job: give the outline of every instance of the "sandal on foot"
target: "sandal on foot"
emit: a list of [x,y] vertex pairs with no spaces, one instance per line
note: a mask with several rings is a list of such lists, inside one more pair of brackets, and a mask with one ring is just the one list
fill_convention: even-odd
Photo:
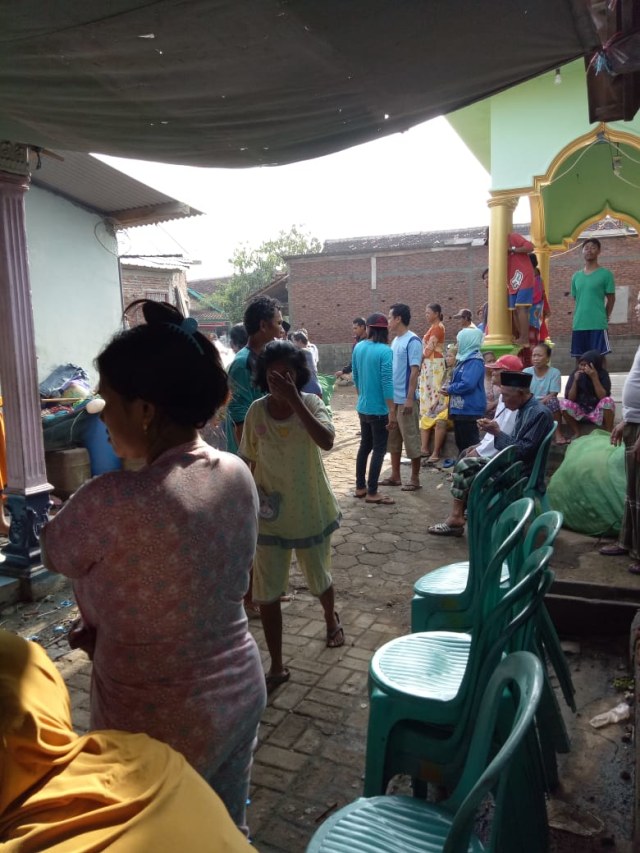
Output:
[[395,500],[387,495],[383,495],[375,499],[366,498],[364,503],[370,504],[374,504],[391,505],[395,504]]
[[422,486],[411,483],[409,483],[402,486],[401,490],[407,492],[411,492],[416,491],[422,488]]
[[394,480],[390,477],[389,477],[379,482],[379,485],[386,486],[390,486],[395,487],[402,486],[402,482]]
[[599,548],[599,554],[606,556],[620,556],[628,554],[628,549],[623,548],[619,544],[615,543],[616,544],[610,544]]
[[464,526],[452,526],[445,522],[432,525],[428,529],[428,533],[433,535],[455,537],[462,537],[464,533]]
[[351,495],[355,498],[360,499],[364,498],[367,494],[367,490],[365,488],[361,493],[360,491],[356,489]]
[[629,573],[633,574],[634,575],[640,575],[640,565],[639,563],[635,563],[631,565],[628,568]]
[[269,693],[276,689],[279,686],[289,681],[290,677],[290,672],[288,668],[284,668],[281,673],[273,674],[270,673],[265,675],[267,691]]
[[337,624],[335,628],[331,630],[327,629],[326,640],[326,646],[329,648],[337,648],[343,646],[345,641],[344,631],[342,627],[338,613],[336,611],[334,614]]

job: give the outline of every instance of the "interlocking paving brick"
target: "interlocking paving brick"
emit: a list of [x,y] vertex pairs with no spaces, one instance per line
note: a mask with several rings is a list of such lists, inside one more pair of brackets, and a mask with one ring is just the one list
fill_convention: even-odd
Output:
[[271,706],[282,711],[283,713],[294,708],[309,692],[310,688],[309,685],[287,682],[286,689],[280,688],[274,691]]
[[255,758],[256,763],[257,763],[296,773],[307,761],[306,757],[300,755],[290,750],[281,748],[267,743],[259,748],[256,753]]
[[340,687],[352,674],[349,670],[336,665],[328,671],[317,683],[317,687],[328,690],[332,690]]
[[322,704],[305,699],[296,707],[296,713],[310,717],[318,720],[322,720],[333,723],[341,722],[345,716],[345,712],[344,707],[332,707],[326,704]]

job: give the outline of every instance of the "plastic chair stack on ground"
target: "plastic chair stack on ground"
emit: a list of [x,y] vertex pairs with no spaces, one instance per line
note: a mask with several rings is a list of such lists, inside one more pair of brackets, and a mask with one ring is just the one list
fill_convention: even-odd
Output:
[[[515,799],[532,815],[539,809],[539,804],[527,799],[539,797],[539,792],[514,782],[511,770],[520,770],[523,765],[520,756],[540,698],[543,680],[541,665],[534,655],[520,652],[508,656],[497,666],[484,691],[460,779],[450,798],[437,805],[405,796],[375,796],[370,799],[362,798],[342,809],[324,823],[311,839],[306,853],[459,853],[485,850],[494,853],[509,853],[501,829],[504,820],[513,820]],[[499,709],[503,706],[503,696],[506,689],[511,690],[517,703],[509,733],[499,750],[487,766]],[[485,848],[472,832],[475,813],[486,796],[497,789],[489,843]],[[539,838],[533,839],[525,824],[521,824],[522,842],[518,847],[519,853],[543,853],[545,846],[530,846],[541,842]]]
[[547,568],[553,550],[545,546],[532,554],[523,568],[523,578],[496,603],[500,569],[498,564],[486,573],[479,593],[482,603],[475,611],[473,630],[469,633],[445,631],[422,632],[398,638],[387,643],[374,654],[370,666],[370,708],[367,743],[364,794],[368,796],[384,793],[391,777],[398,773],[407,773],[414,778],[452,788],[457,782],[477,711],[480,695],[516,631],[534,617],[552,580],[552,574]]
[[494,457],[475,477],[469,492],[467,536],[470,559],[443,566],[421,577],[414,586],[411,623],[412,631],[426,631],[439,626],[457,630],[467,630],[471,622],[469,612],[477,599],[477,593],[488,564],[500,544],[494,540],[493,531],[502,512],[515,501],[523,495],[527,481],[522,475],[522,463],[515,461],[516,452],[514,447],[509,447]]
[[[413,588],[422,590],[425,594],[414,594],[412,602],[412,632],[443,629],[444,630],[463,631],[470,630],[473,620],[473,612],[479,601],[477,592],[470,596],[467,589],[471,586],[478,590],[484,574],[495,566],[499,566],[500,576],[504,574],[505,562],[522,543],[527,525],[534,513],[534,502],[528,498],[520,498],[512,502],[508,491],[505,497],[508,504],[486,536],[489,544],[483,548],[480,556],[473,557],[474,549],[470,553],[470,560],[439,569],[419,580]],[[427,594],[428,580],[434,574],[438,574],[437,584],[442,586],[447,570],[462,584],[466,568],[467,582],[458,596],[449,591],[449,595]]]
[[[544,687],[536,721],[547,789],[552,792],[559,783],[556,754],[570,752],[571,743],[555,692],[549,679],[546,663],[548,659],[555,672],[565,700],[569,708],[575,713],[575,690],[568,665],[553,623],[543,602],[535,618],[527,629],[527,634],[514,638],[509,646],[511,650],[525,649],[536,653],[544,666]],[[518,582],[517,566],[522,564],[534,549],[543,545],[552,546],[562,526],[562,515],[556,511],[550,510],[535,519],[528,531],[522,546],[516,549],[513,570],[510,574],[510,582]]]
[[550,431],[540,445],[537,452],[535,462],[524,493],[524,495],[538,501],[543,512],[551,510],[550,504],[545,490],[541,491],[539,487],[539,481],[543,480],[545,473],[552,439],[558,425],[555,421]]

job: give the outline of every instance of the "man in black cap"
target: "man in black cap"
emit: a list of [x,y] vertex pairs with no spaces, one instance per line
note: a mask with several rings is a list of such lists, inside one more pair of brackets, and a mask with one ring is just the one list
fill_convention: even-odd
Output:
[[[514,428],[510,435],[502,432],[498,423],[494,420],[483,418],[478,421],[478,427],[494,436],[494,447],[499,452],[511,445],[515,445],[517,459],[523,462],[523,473],[526,477],[531,473],[539,446],[553,426],[553,416],[547,407],[538,402],[530,391],[532,375],[514,371],[502,371],[500,378],[502,399],[505,407],[517,412]],[[465,523],[464,512],[467,498],[472,482],[479,470],[488,460],[474,459],[474,466],[469,466],[465,458],[456,463],[453,472],[452,494],[454,499],[451,512],[446,521],[430,526],[427,531],[433,535],[448,536],[463,536]],[[545,488],[542,482],[539,487]]]

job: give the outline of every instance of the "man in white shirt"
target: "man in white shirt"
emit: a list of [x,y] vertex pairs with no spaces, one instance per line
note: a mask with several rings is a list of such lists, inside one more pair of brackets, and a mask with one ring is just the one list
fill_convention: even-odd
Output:
[[[421,441],[419,426],[419,404],[417,398],[417,389],[422,357],[422,339],[409,329],[411,314],[409,306],[398,302],[390,307],[388,318],[389,332],[395,336],[392,342],[393,362],[393,390],[397,424],[397,428],[390,432],[387,446],[391,459],[391,475],[379,484],[385,486],[402,486],[402,491],[415,491],[420,489]],[[411,460],[411,477],[408,483],[402,485],[400,467],[403,443],[406,456]]]
[[[624,442],[627,486],[623,519],[618,542],[598,549],[601,555],[609,556],[629,555],[634,562],[627,569],[633,574],[640,574],[640,346],[636,352],[632,366],[624,383],[622,395],[623,419],[613,430],[611,436],[611,443],[616,446]],[[634,308],[636,319],[640,321],[640,292]]]

